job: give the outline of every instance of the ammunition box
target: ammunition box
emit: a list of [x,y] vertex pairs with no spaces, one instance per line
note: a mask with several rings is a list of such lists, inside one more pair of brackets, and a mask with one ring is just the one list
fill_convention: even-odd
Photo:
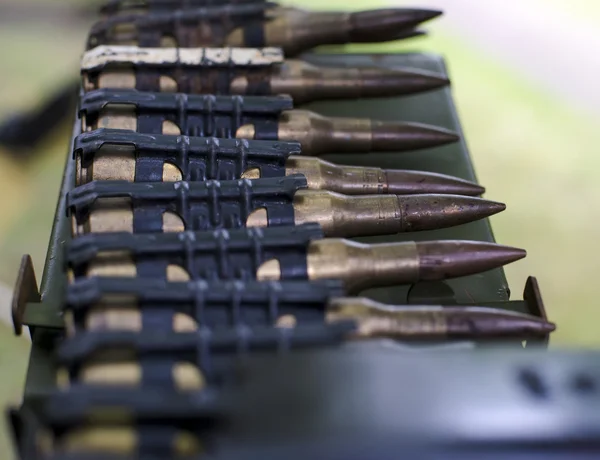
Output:
[[[121,0],[109,2],[89,34],[88,47],[115,43],[141,46],[115,58],[107,46],[85,54],[80,102],[40,289],[29,256],[23,257],[12,307],[16,333],[29,326],[32,336],[32,350],[21,411],[12,414],[24,458],[64,458],[91,453],[146,458],[152,456],[193,458],[251,432],[264,442],[264,431],[253,426],[261,407],[239,395],[254,395],[268,408],[269,429],[288,445],[295,421],[279,431],[273,422],[275,399],[303,424],[343,431],[321,414],[304,417],[302,404],[311,398],[288,382],[287,401],[263,396],[265,391],[279,392],[277,379],[255,388],[261,356],[273,369],[273,355],[293,358],[305,372],[294,378],[310,380],[313,406],[319,383],[323,378],[328,409],[342,407],[319,357],[315,374],[302,356],[322,356],[336,370],[349,367],[330,357],[351,348],[351,340],[414,335],[411,326],[398,327],[402,315],[384,315],[386,308],[436,305],[458,309],[471,304],[529,314],[516,316],[532,334],[511,336],[510,346],[546,345],[551,331],[535,277],[527,281],[523,301],[509,301],[510,290],[501,268],[448,280],[489,266],[467,253],[495,249],[494,267],[522,258],[525,251],[495,245],[488,219],[441,230],[337,240],[325,238],[335,223],[374,236],[378,227],[398,231],[425,229],[406,208],[415,208],[437,225],[435,209],[414,197],[351,197],[359,206],[337,220],[324,212],[343,214],[333,199],[314,200],[312,208],[297,203],[294,198],[334,192],[309,190],[309,176],[285,169],[291,155],[321,155],[331,163],[381,169],[346,169],[346,174],[373,176],[357,183],[379,188],[386,170],[423,170],[477,182],[448,88],[411,96],[310,103],[305,111],[292,111],[295,102],[288,96],[268,96],[269,73],[284,62],[281,49],[161,49],[145,55],[147,47],[244,45],[253,48],[295,37],[287,47],[280,43],[287,57],[317,43],[309,30],[314,25],[325,44],[393,39],[421,33],[414,28],[440,12],[404,9],[405,17],[374,32],[372,22],[387,11],[315,14],[296,35],[270,31],[265,24],[284,25],[306,13],[260,0],[234,0],[225,4],[212,1]],[[385,55],[306,55],[302,59],[324,68],[413,68],[441,76],[437,89],[448,81],[442,58],[417,54]],[[438,198],[453,219],[466,207],[471,213],[483,199]],[[467,240],[475,243],[444,242],[459,254],[457,275],[443,269],[451,258],[431,240]],[[431,308],[423,332],[443,338],[449,328]],[[384,305],[366,302],[366,308],[335,306],[335,300],[359,293]],[[114,67],[133,69],[124,89],[103,71]],[[242,75],[249,96],[232,95],[230,84]],[[478,337],[465,317],[455,330],[457,336]],[[327,30],[327,25],[349,22],[348,31]],[[369,423],[377,409],[368,404],[362,414]],[[499,203],[486,202],[488,215],[504,207]],[[357,420],[355,399],[349,398],[352,421]],[[364,319],[379,308],[380,322]],[[374,384],[362,397],[380,392]],[[351,395],[341,382],[339,395]],[[395,217],[404,227],[388,226]]]

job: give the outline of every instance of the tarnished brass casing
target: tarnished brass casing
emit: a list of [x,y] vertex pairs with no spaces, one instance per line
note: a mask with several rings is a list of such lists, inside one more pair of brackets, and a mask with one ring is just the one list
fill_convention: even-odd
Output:
[[470,340],[485,339],[522,339],[534,337],[549,333],[555,329],[555,325],[541,318],[494,308],[473,306],[422,306],[416,305],[404,306],[386,305],[367,298],[335,298],[329,304],[326,316],[328,321],[341,321],[351,319],[357,322],[357,328],[353,336],[357,339],[388,338],[400,340],[435,340],[460,339]]

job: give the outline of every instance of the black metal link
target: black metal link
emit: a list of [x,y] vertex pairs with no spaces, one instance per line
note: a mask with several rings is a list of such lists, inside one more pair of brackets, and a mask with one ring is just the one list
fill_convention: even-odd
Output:
[[167,265],[177,265],[185,269],[192,280],[248,280],[255,279],[258,268],[266,261],[274,259],[279,262],[282,280],[307,280],[307,253],[310,242],[323,238],[322,230],[316,223],[293,227],[255,228],[232,230],[221,230],[212,232],[149,234],[113,233],[84,235],[70,242],[66,256],[67,262],[76,277],[84,277],[91,263],[101,254],[118,251],[127,253],[138,263],[142,261],[155,264],[162,268],[163,273],[161,278],[165,278]]
[[164,121],[174,122],[184,135],[206,137],[235,138],[237,130],[242,126],[250,124],[254,126],[256,138],[263,140],[277,140],[279,116],[282,112],[293,108],[293,100],[287,96],[268,97],[244,96],[189,95],[181,93],[163,93],[128,90],[98,89],[82,96],[79,109],[79,117],[85,116],[88,126],[95,126],[102,112],[110,106],[133,106],[137,115],[137,132],[161,135]]
[[163,213],[170,212],[176,213],[184,223],[186,230],[195,231],[245,227],[247,219],[253,211],[264,208],[267,213],[268,226],[294,225],[294,213],[293,202],[296,192],[307,187],[306,177],[298,174],[284,177],[252,180],[189,182],[184,181],[176,182],[133,183],[125,181],[94,181],[74,189],[67,195],[67,205],[68,213],[74,216],[78,225],[84,225],[99,200],[113,198],[130,198],[133,211],[141,211],[145,214],[139,219],[146,228],[152,228],[141,232],[156,232],[162,229]]
[[67,292],[66,309],[72,312],[75,325],[83,330],[86,316],[100,301],[104,305],[109,305],[109,299],[115,296],[119,299],[119,307],[124,307],[122,298],[133,299],[129,307],[139,306],[142,314],[159,310],[185,314],[195,320],[197,325],[205,325],[212,329],[243,326],[274,325],[278,318],[285,315],[292,315],[299,324],[316,323],[323,322],[325,310],[330,299],[345,296],[345,291],[340,281],[294,282],[219,281],[169,282],[164,280],[95,277],[79,279],[69,285]]
[[[135,40],[139,46],[148,47],[157,47],[161,45],[161,39],[166,36],[174,38],[178,47],[219,46],[224,46],[228,35],[235,29],[248,24],[264,22],[267,18],[267,11],[277,6],[273,3],[261,2],[231,4],[171,10],[156,10],[140,13],[134,12],[106,17],[92,25],[87,44],[88,49],[102,44],[117,44],[122,43],[116,29],[120,26],[127,25],[131,30],[125,41]],[[251,45],[260,47],[265,45],[261,43]]]
[[355,329],[355,324],[350,321],[331,324],[311,324],[292,327],[238,327],[225,330],[213,331],[204,327],[195,332],[175,332],[165,331],[139,332],[117,331],[89,332],[78,334],[64,341],[57,350],[57,359],[59,363],[69,369],[72,377],[77,378],[80,367],[104,351],[117,349],[133,351],[138,359],[157,362],[190,362],[207,374],[212,372],[210,360],[213,354],[242,357],[249,352],[283,352],[296,348],[317,347],[337,344],[349,333]]

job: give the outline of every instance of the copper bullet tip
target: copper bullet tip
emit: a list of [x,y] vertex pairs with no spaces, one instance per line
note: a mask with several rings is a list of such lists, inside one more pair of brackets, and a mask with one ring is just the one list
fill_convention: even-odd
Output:
[[435,241],[417,242],[417,249],[419,256],[419,274],[421,280],[438,280],[466,276],[488,271],[506,265],[524,258],[527,254],[525,250],[491,243],[470,241],[449,241]]
[[485,192],[485,188],[476,183],[465,180],[460,178],[442,174],[421,171],[399,170],[384,170],[385,179],[386,193],[400,195],[423,194],[429,193],[436,194],[446,194],[472,196],[476,196],[481,195]]
[[469,340],[491,340],[540,338],[555,330],[555,325],[544,319],[534,316],[487,306],[466,305],[454,306],[412,305],[408,306],[388,305],[364,298],[350,297],[333,299],[329,304],[327,315],[328,321],[335,321],[353,319],[358,323],[357,338],[367,338],[386,337],[402,340],[444,340],[448,339]]
[[427,194],[423,195],[416,195],[398,196],[403,228],[404,232],[432,230],[456,226],[482,219],[503,211],[506,207],[504,204],[479,198],[453,195],[440,195]]
[[436,147],[456,142],[460,140],[460,136],[456,133],[447,129],[419,123],[400,123],[377,121],[372,121],[372,151],[408,151]]
[[411,31],[421,24],[441,15],[442,11],[423,9],[382,9],[370,10],[352,13],[350,16],[350,24],[351,28],[350,37],[351,41],[356,42],[377,42],[397,39],[400,32],[407,31]]
[[486,307],[446,307],[441,311],[447,316],[449,336],[457,338],[488,339],[518,338],[541,336],[552,332],[556,329],[556,325],[545,320],[534,316],[498,309]]
[[403,69],[402,80],[405,88],[410,88],[412,92],[426,91],[441,88],[450,85],[450,79],[446,76],[440,73],[417,69]]
[[360,75],[357,84],[362,90],[362,97],[411,94],[429,91],[447,86],[451,83],[448,78],[442,74],[423,70],[410,68],[387,70],[375,68],[369,69],[359,69]]

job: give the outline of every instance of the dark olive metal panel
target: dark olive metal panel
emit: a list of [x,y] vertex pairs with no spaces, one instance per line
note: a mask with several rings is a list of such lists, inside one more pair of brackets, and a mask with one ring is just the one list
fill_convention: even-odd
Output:
[[[27,309],[31,311],[39,324],[60,324],[62,307],[66,292],[65,288],[67,280],[64,266],[65,247],[71,237],[69,221],[66,216],[66,194],[74,187],[75,177],[75,163],[72,158],[71,149],[71,140],[69,140],[66,162],[50,239],[40,289],[42,304],[29,304]],[[25,385],[24,396],[24,405],[35,404],[56,385],[56,371],[53,358],[54,342],[57,337],[57,333],[44,327],[36,327],[30,329],[32,337],[32,345]],[[80,122],[76,119],[73,134],[73,138],[80,133]],[[25,323],[29,313],[25,312]]]
[[[368,99],[313,103],[302,106],[328,116],[366,117],[388,121],[405,121],[426,123],[451,129],[462,134],[462,130],[451,95],[451,89],[447,88],[407,97],[382,99]],[[474,181],[476,177],[464,137],[461,143],[426,150],[404,153],[340,154],[323,156],[324,159],[338,163],[380,167],[384,168],[424,170],[451,175]],[[447,73],[443,58],[433,55],[407,53],[403,54],[339,55],[307,55],[302,58],[319,65],[340,67],[373,66],[389,67],[401,66]],[[509,300],[509,290],[503,269],[498,269],[486,273],[444,282],[451,290],[432,301],[471,303]],[[488,219],[444,230],[380,237],[356,238],[357,241],[372,243],[413,240],[452,239],[476,240],[494,242],[494,237]],[[365,294],[377,300],[388,303],[402,304],[407,302],[408,291],[407,287],[368,290]],[[420,298],[411,298],[411,303],[417,303]],[[503,197],[494,197],[501,201]]]
[[[342,349],[301,352],[282,359],[271,356],[252,356],[247,363],[244,385],[222,391],[223,406],[230,408],[230,446],[239,439],[252,440],[242,447],[260,446],[266,450],[284,446],[291,450],[289,455],[265,455],[261,458],[361,459],[432,458],[406,455],[407,443],[420,443],[452,452],[456,448],[479,452],[481,459],[488,459],[488,452],[523,453],[520,457],[509,455],[496,458],[550,458],[539,454],[562,451],[598,453],[600,449],[600,400],[598,396],[600,369],[593,364],[600,358],[599,352],[496,349],[477,351],[399,353],[392,347],[372,344],[350,344]],[[238,458],[260,458],[245,453]],[[466,457],[441,455],[440,459]],[[272,382],[278,382],[278,390],[273,392]],[[528,457],[528,448],[539,455]],[[256,423],[257,411],[261,414],[260,423]]]

